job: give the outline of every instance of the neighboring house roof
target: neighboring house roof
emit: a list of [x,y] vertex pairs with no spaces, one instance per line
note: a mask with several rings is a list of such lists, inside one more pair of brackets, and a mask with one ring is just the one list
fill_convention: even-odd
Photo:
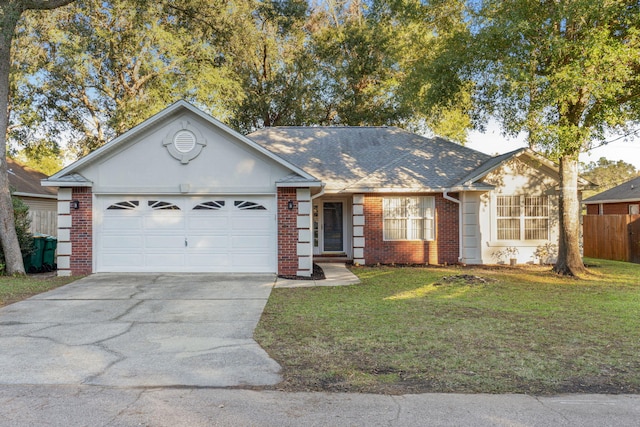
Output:
[[583,201],[584,204],[615,203],[640,201],[640,177],[635,178],[630,180],[617,186],[595,195]]
[[41,180],[47,178],[46,175],[20,163],[11,158],[7,158],[8,173],[10,186],[15,190],[13,194],[18,196],[29,197],[53,199],[57,198],[57,191],[52,188],[46,188],[41,186]]
[[247,136],[252,140],[323,181],[327,191],[445,191],[453,187],[463,177],[468,175],[489,160],[491,156],[440,138],[426,138],[395,127],[273,127],[261,129]]
[[128,131],[86,156],[68,166],[52,176],[42,181],[41,186],[93,186],[90,181],[81,176],[78,172],[85,165],[104,157],[113,152],[130,140],[148,129],[163,122],[170,116],[186,110],[200,117],[224,133],[237,139],[280,164],[289,169],[301,179],[316,186],[321,186],[317,179],[305,171],[292,164],[225,125],[208,114],[189,103],[181,100],[175,103]]

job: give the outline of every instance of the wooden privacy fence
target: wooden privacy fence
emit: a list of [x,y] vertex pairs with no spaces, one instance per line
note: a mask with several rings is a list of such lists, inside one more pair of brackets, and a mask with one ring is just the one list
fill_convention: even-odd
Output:
[[640,215],[585,215],[583,218],[583,231],[584,255],[588,257],[631,262],[640,263]]
[[53,236],[57,236],[57,211],[33,210],[29,209],[29,216],[31,220],[31,225],[30,229],[31,233],[40,233],[49,235]]

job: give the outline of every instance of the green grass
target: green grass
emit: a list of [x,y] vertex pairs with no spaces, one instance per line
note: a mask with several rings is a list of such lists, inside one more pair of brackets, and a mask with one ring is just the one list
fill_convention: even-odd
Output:
[[[274,289],[254,337],[283,368],[285,381],[277,387],[289,390],[355,391],[381,393],[448,392],[526,393],[543,394],[571,392],[640,393],[640,265],[599,260],[586,260],[592,274],[581,279],[559,277],[543,267],[499,268],[418,268],[362,267],[352,269],[362,280],[362,284],[348,287]],[[463,278],[449,282],[443,281],[443,276],[472,275],[487,279],[488,283],[474,283]]]
[[0,307],[17,302],[35,295],[58,287],[69,283],[78,279],[78,277],[55,277],[44,275],[28,275],[26,276],[0,276]]

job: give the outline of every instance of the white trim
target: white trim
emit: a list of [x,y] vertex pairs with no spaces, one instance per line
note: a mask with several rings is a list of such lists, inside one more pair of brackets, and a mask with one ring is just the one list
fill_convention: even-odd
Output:
[[319,188],[323,187],[324,185],[321,181],[315,180],[317,181],[292,182],[277,182],[276,185],[277,188],[298,188],[302,187]]
[[65,187],[69,188],[76,187],[90,187],[94,186],[92,182],[84,182],[76,181],[72,182],[65,180],[51,180],[47,179],[45,180],[41,180],[41,186],[46,187]]
[[640,199],[638,198],[633,198],[629,199],[622,199],[600,200],[587,202],[585,201],[581,202],[586,205],[600,204],[619,203],[631,203],[636,202],[640,203]]
[[106,196],[128,196],[132,195],[137,196],[185,196],[185,195],[197,197],[218,196],[275,196],[278,194],[274,192],[257,192],[253,191],[245,192],[223,192],[219,191],[213,192],[209,191],[204,193],[196,193],[190,192],[188,195],[178,191],[167,192],[151,191],[135,191],[133,192],[128,190],[126,191],[108,191],[94,192],[93,195]]
[[445,191],[448,192],[473,191],[492,191],[496,186],[485,184],[480,185],[468,185],[453,187],[449,187],[445,188],[441,187],[438,188],[428,187],[351,187],[341,190],[326,192],[329,194],[334,194],[338,195],[346,193],[352,194],[353,193],[441,193]]
[[57,195],[45,195],[41,194],[31,193],[17,192],[17,191],[12,193],[12,195],[17,196],[24,197],[39,198],[48,199],[52,199],[57,200]]

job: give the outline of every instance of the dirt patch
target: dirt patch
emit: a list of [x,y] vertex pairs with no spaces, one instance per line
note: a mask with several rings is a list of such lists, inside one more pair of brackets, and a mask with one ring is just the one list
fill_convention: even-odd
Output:
[[462,274],[460,275],[444,276],[440,281],[433,284],[433,286],[456,285],[478,285],[490,283],[497,281],[492,278],[483,277],[474,275],[466,274]]
[[285,275],[278,275],[279,278],[293,280],[322,280],[326,279],[324,272],[319,265],[314,263],[313,266],[313,271],[311,276],[307,277],[308,276]]

